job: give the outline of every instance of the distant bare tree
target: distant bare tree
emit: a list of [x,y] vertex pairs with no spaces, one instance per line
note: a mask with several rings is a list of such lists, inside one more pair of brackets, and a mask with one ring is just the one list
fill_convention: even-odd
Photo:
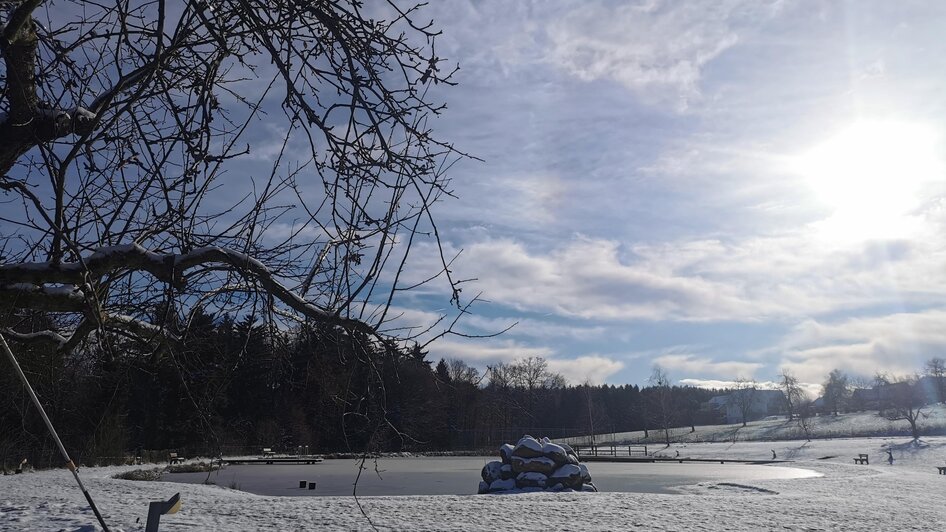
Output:
[[946,360],[939,357],[933,357],[925,363],[925,374],[934,380],[938,401],[942,402],[946,401]]
[[447,369],[447,373],[451,383],[464,383],[479,387],[482,377],[477,369],[468,365],[462,359],[449,359],[446,361]]
[[824,404],[827,412],[831,412],[836,416],[844,406],[849,394],[849,379],[847,375],[839,369],[834,369],[829,374],[825,382],[822,387]]
[[668,373],[660,365],[654,365],[648,383],[651,389],[648,403],[650,417],[663,432],[666,445],[671,445],[670,430],[673,426],[674,416],[673,391]]
[[873,387],[876,396],[878,415],[882,416],[886,416],[886,410],[889,408],[891,399],[890,394],[890,386],[891,382],[889,376],[883,372],[877,371],[873,378]]
[[753,379],[739,377],[734,382],[733,390],[730,394],[730,397],[739,411],[741,416],[743,428],[747,425],[748,418],[750,417],[756,394],[757,384]]
[[812,430],[811,421],[815,415],[815,410],[810,400],[806,398],[796,405],[796,417],[798,425],[802,430],[805,435],[807,441],[811,442],[811,432]]
[[789,421],[793,419],[799,406],[806,398],[806,394],[804,390],[801,386],[796,376],[786,368],[782,368],[781,375],[780,388],[785,397]]
[[913,440],[918,441],[921,431],[918,420],[928,418],[929,411],[924,409],[926,402],[925,394],[919,385],[919,375],[899,378],[889,385],[891,390],[890,397],[890,406],[886,411],[886,418],[891,421],[904,420],[909,423]]

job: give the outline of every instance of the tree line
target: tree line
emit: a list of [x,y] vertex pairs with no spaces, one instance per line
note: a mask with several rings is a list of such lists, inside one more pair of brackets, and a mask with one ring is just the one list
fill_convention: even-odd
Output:
[[[308,445],[310,452],[429,451],[490,448],[529,433],[539,436],[562,437],[608,432],[665,430],[677,426],[719,422],[719,415],[700,406],[719,391],[670,385],[667,379],[642,387],[635,385],[569,385],[562,375],[550,371],[546,360],[534,357],[490,366],[482,372],[460,360],[437,358],[415,345],[369,343],[350,330],[313,322],[288,331],[227,315],[216,320],[211,313],[196,311],[187,323],[170,323],[165,326],[181,338],[172,348],[157,349],[133,340],[94,345],[69,353],[28,343],[19,349],[21,362],[65,443],[86,461],[115,459],[149,450],[176,450],[186,454],[246,453],[269,447],[290,451]],[[58,464],[52,443],[8,363],[2,361],[0,373],[0,455],[9,464],[26,457],[34,464]],[[20,321],[19,327],[38,326]]]

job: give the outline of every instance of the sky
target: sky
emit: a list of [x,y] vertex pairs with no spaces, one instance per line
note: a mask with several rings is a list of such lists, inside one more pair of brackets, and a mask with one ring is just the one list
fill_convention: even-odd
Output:
[[[480,298],[456,329],[468,337],[514,328],[494,338],[446,337],[429,345],[429,359],[459,358],[478,368],[537,355],[573,383],[645,384],[656,364],[681,384],[721,386],[740,377],[770,383],[785,369],[815,386],[835,367],[866,379],[881,371],[897,377],[920,370],[927,358],[946,355],[946,161],[946,3],[921,1],[617,1],[437,0],[420,11],[444,32],[436,40],[437,55],[459,65],[455,87],[435,86],[429,96],[449,106],[431,125],[437,136],[477,158],[460,161],[449,173],[456,197],[433,206],[446,256],[459,256],[452,266],[454,277],[465,279],[463,301]],[[434,283],[400,295],[395,302],[398,325],[424,327],[450,311],[448,286]],[[246,178],[256,163],[269,163],[277,155],[285,131],[263,120],[245,136],[254,149],[230,174]],[[437,260],[429,259],[404,273],[406,285],[437,272]],[[411,256],[432,258],[437,252],[429,241],[416,243]],[[214,193],[224,204],[246,188],[228,187]],[[246,82],[257,90],[266,77]]]
[[[946,187],[946,40],[946,5],[927,2],[662,1],[622,2],[516,2],[452,0],[432,3],[425,11],[443,30],[436,52],[460,64],[456,87],[437,89],[449,108],[434,125],[435,132],[483,161],[462,161],[451,173],[457,198],[435,208],[447,250],[460,255],[453,268],[459,277],[476,278],[464,291],[483,297],[460,326],[463,333],[486,334],[516,323],[511,331],[490,339],[444,338],[431,346],[431,358],[460,358],[477,367],[538,355],[573,383],[644,384],[656,363],[682,384],[714,385],[740,377],[772,382],[786,367],[806,383],[820,383],[834,367],[867,378],[879,371],[897,376],[913,372],[946,348],[946,215],[943,198]],[[433,319],[445,304],[440,286],[401,301],[406,316],[419,322]]]

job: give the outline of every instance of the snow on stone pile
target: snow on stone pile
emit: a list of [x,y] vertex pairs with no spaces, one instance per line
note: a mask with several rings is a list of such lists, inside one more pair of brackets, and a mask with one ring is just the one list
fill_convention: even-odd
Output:
[[505,444],[498,449],[502,461],[491,461],[484,466],[478,493],[492,493],[526,491],[597,491],[593,484],[587,467],[579,462],[577,455],[571,447],[566,444],[554,444],[546,437],[540,441],[526,434],[516,445]]

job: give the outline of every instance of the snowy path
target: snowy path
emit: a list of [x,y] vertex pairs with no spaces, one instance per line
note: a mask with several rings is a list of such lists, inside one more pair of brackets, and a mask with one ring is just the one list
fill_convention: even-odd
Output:
[[[550,527],[555,530],[618,530],[631,528],[653,530],[937,530],[946,519],[946,476],[938,475],[934,465],[946,465],[946,437],[925,439],[921,449],[907,445],[907,439],[857,439],[804,442],[752,442],[732,444],[686,444],[664,450],[671,456],[679,449],[681,456],[767,458],[773,448],[781,458],[795,458],[793,466],[812,469],[825,475],[821,478],[755,481],[748,484],[709,482],[683,488],[684,495],[617,493],[581,494],[527,494],[500,496],[426,496],[361,498],[365,511],[380,530],[535,530]],[[264,497],[213,486],[121,481],[108,476],[126,468],[94,468],[81,471],[112,529],[143,530],[148,501],[165,498],[180,489],[184,503],[181,513],[163,518],[161,530],[372,530],[352,499],[343,497]],[[93,530],[94,518],[66,470],[0,477],[0,530]],[[872,465],[854,466],[850,457],[869,452]],[[894,445],[895,465],[886,465],[883,445]],[[593,472],[606,464],[589,464]]]

